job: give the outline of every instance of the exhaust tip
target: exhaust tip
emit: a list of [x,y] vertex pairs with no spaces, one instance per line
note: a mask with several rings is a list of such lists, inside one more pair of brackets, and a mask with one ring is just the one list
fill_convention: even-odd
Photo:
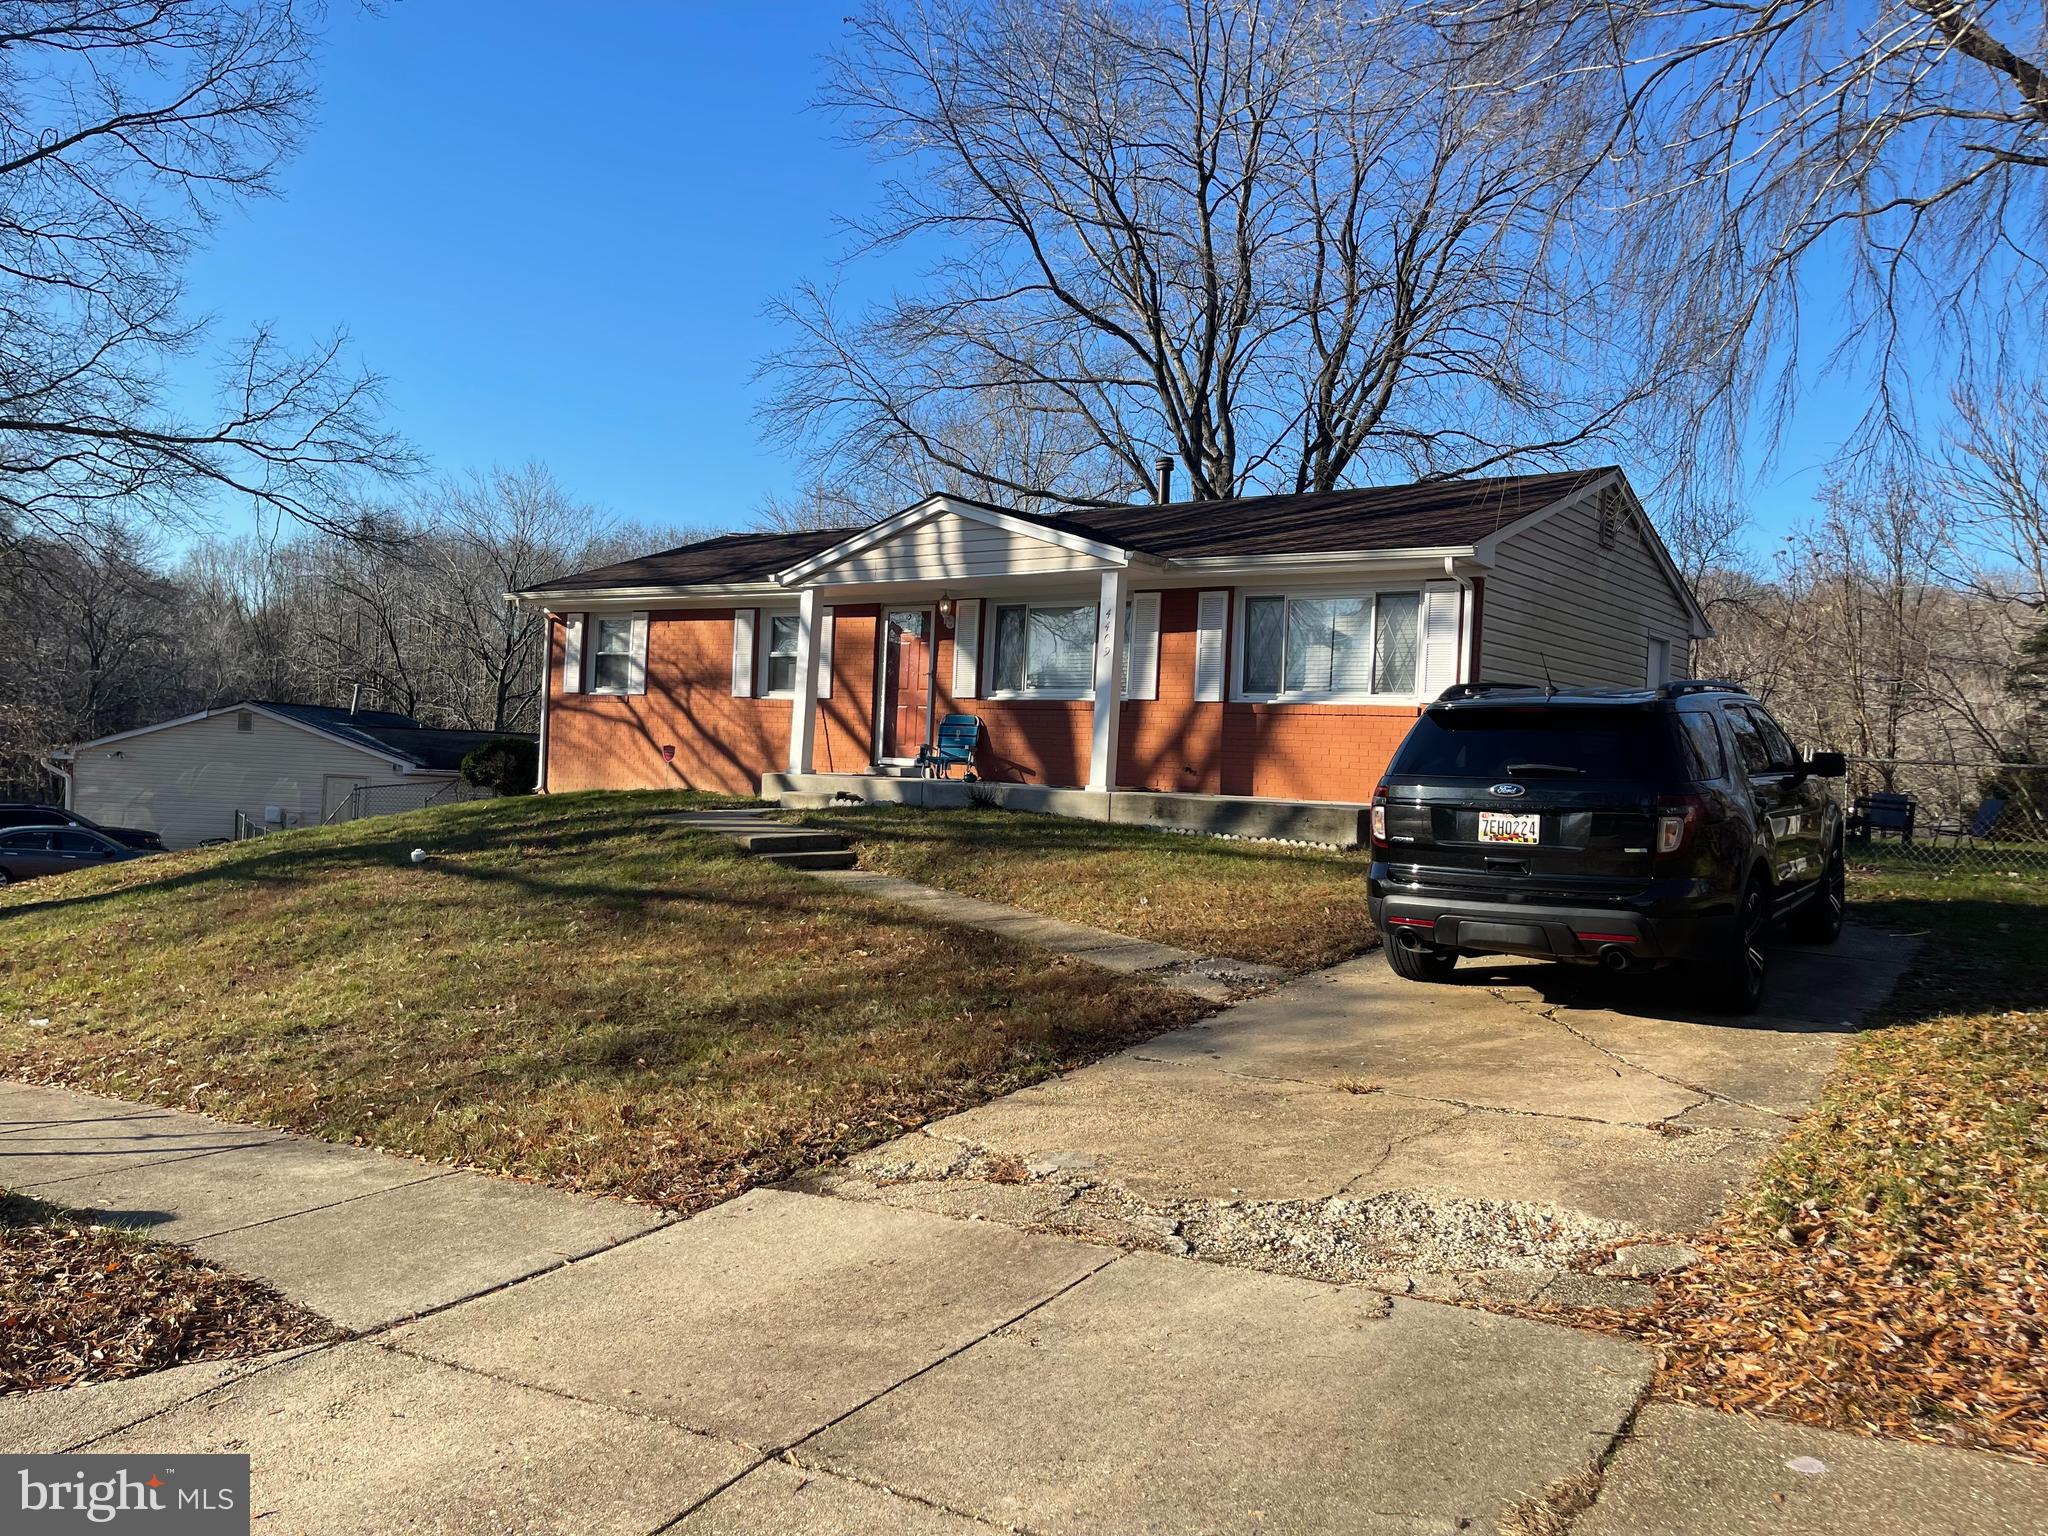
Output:
[[1609,944],[1600,950],[1598,958],[1603,968],[1616,973],[1625,972],[1632,968],[1634,957],[1625,946],[1619,944]]

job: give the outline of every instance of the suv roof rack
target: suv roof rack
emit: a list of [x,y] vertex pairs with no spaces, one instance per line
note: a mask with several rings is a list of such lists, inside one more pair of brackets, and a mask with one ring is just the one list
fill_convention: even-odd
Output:
[[1660,686],[1658,691],[1667,697],[1675,698],[1692,694],[1712,692],[1725,692],[1746,695],[1750,692],[1743,684],[1727,679],[1687,679],[1668,682]]
[[1498,692],[1541,693],[1546,691],[1542,684],[1481,681],[1451,685],[1438,696],[1437,703],[1479,697]]

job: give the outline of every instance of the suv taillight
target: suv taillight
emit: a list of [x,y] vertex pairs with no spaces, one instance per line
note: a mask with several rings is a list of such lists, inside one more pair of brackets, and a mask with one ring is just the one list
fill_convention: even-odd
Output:
[[1701,796],[1681,795],[1661,799],[1656,806],[1655,854],[1659,857],[1674,857],[1683,853],[1690,847],[1697,828],[1705,816],[1706,802]]
[[1387,847],[1387,786],[1383,783],[1375,787],[1370,814],[1370,840],[1375,847]]

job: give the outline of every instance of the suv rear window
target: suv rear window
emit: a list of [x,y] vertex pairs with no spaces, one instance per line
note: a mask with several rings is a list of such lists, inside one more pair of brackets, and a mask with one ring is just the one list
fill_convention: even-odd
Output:
[[1645,709],[1565,708],[1526,705],[1493,709],[1427,710],[1412,729],[1389,769],[1390,777],[1580,777],[1610,779],[1651,777],[1660,771],[1660,746],[1669,730],[1664,717]]

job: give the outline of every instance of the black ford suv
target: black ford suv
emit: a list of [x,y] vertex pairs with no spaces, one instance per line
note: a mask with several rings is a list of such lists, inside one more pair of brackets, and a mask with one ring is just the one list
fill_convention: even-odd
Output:
[[1756,1009],[1766,986],[1765,934],[1782,921],[1802,940],[1832,942],[1844,917],[1843,817],[1822,780],[1844,774],[1841,753],[1802,754],[1759,702],[1733,683],[1685,681],[1641,690],[1574,690],[1481,683],[1454,686],[1427,708],[1401,744],[1373,801],[1369,901],[1394,971],[1415,981],[1446,978],[1461,954],[1516,954],[1634,969],[1683,962],[1699,967],[1717,1005],[1739,1013]]

